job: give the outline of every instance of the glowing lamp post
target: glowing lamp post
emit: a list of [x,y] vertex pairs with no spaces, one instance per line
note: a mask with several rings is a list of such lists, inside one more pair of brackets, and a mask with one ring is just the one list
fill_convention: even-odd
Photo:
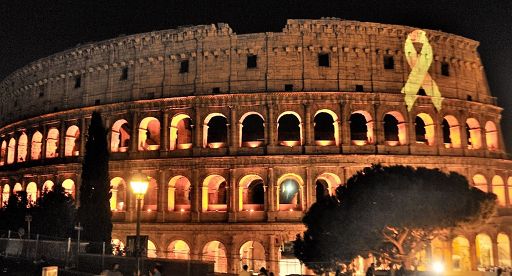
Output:
[[141,252],[140,247],[141,249],[140,240],[140,216],[142,205],[141,207],[142,201],[146,193],[148,186],[148,182],[147,177],[139,174],[135,174],[130,182],[130,187],[131,185],[132,190],[136,197],[136,234],[135,251],[137,266],[137,276],[140,275],[140,258]]

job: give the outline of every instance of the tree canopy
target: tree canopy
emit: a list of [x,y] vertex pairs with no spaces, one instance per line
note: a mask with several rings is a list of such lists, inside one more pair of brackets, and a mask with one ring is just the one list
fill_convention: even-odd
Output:
[[111,218],[112,214],[109,201],[111,196],[109,174],[108,170],[109,162],[109,156],[107,138],[107,132],[103,124],[101,116],[98,112],[93,112],[90,125],[88,131],[84,160],[82,166],[82,180],[80,188],[80,206],[78,212],[78,218],[83,228],[84,239],[90,242],[89,252],[100,252],[102,242],[109,246],[111,241],[112,223]]
[[307,229],[302,236],[298,235],[294,245],[295,256],[316,272],[331,271],[340,263],[348,262],[359,255],[366,256],[370,253],[390,262],[404,263],[408,268],[416,253],[424,249],[433,238],[453,228],[465,225],[478,225],[494,214],[496,203],[496,196],[470,186],[466,178],[460,174],[452,172],[448,174],[437,169],[417,168],[406,166],[388,166],[374,165],[360,171],[349,179],[347,184],[336,189],[336,194],[312,205],[302,220]]

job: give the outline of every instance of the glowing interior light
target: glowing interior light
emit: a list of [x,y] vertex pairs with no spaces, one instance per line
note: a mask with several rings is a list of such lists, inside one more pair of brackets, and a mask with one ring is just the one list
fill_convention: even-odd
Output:
[[294,146],[298,146],[300,145],[300,141],[281,141],[280,144],[284,146],[292,147]]
[[252,209],[250,209],[250,212],[254,212],[254,210]]
[[330,146],[335,144],[335,141],[329,140],[316,140],[315,143],[317,146]]
[[367,144],[367,141],[365,140],[353,140],[352,142],[353,144],[358,146],[362,146]]
[[185,210],[183,208],[179,211],[184,212]]
[[288,210],[291,212],[294,210],[292,209]]
[[263,145],[263,141],[248,141],[246,142],[243,143],[248,147],[253,148],[259,147]]
[[192,148],[192,143],[184,143],[182,144],[178,144],[177,147],[179,149],[188,149]]
[[208,144],[209,148],[215,148],[213,149],[224,147],[225,145],[225,143],[223,142],[213,142]]
[[434,262],[432,267],[434,272],[437,273],[443,273],[444,271],[444,264],[440,262]]
[[147,212],[151,212],[151,209],[147,209]]

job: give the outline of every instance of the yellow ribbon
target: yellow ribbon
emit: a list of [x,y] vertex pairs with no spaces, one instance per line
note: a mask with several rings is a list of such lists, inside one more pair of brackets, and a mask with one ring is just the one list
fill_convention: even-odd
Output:
[[[433,59],[433,51],[426,35],[426,32],[422,30],[416,30],[408,35],[404,47],[406,59],[411,69],[408,79],[401,92],[405,94],[405,102],[410,112],[418,96],[417,93],[422,86],[427,95],[431,97],[432,102],[438,111],[440,111],[443,98],[436,83],[429,74],[428,71]],[[413,44],[414,42],[423,44],[420,53],[418,54]]]

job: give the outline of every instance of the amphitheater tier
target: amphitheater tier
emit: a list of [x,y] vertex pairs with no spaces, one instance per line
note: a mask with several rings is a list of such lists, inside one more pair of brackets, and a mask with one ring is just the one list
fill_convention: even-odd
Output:
[[[215,252],[215,271],[236,273],[244,262],[255,268],[263,264],[275,272],[286,270],[287,243],[303,230],[301,219],[305,211],[321,197],[332,193],[357,171],[371,164],[423,166],[462,173],[475,187],[498,194],[499,210],[492,223],[477,230],[455,232],[453,242],[463,236],[473,251],[478,245],[478,237],[485,234],[492,242],[492,264],[510,264],[512,258],[501,258],[496,243],[512,236],[512,161],[507,158],[500,125],[502,111],[489,91],[475,41],[450,34],[401,26],[330,19],[315,20],[289,20],[282,32],[237,35],[225,24],[189,27],[127,36],[77,47],[34,62],[13,73],[0,83],[0,186],[3,202],[16,191],[25,190],[32,201],[44,190],[60,184],[75,197],[79,197],[80,176],[87,132],[92,112],[99,111],[108,130],[114,228],[113,239],[124,241],[135,229],[135,199],[127,184],[135,171],[150,176],[149,188],[143,202],[142,231],[149,236],[156,257],[211,260],[209,253]],[[410,83],[409,78],[421,60],[414,60],[408,50],[426,58],[422,81],[411,105],[402,92]],[[485,263],[472,252],[469,266],[449,261],[453,269],[473,269]],[[413,35],[426,35],[428,42],[406,44]],[[441,248],[453,250],[447,241]]]

